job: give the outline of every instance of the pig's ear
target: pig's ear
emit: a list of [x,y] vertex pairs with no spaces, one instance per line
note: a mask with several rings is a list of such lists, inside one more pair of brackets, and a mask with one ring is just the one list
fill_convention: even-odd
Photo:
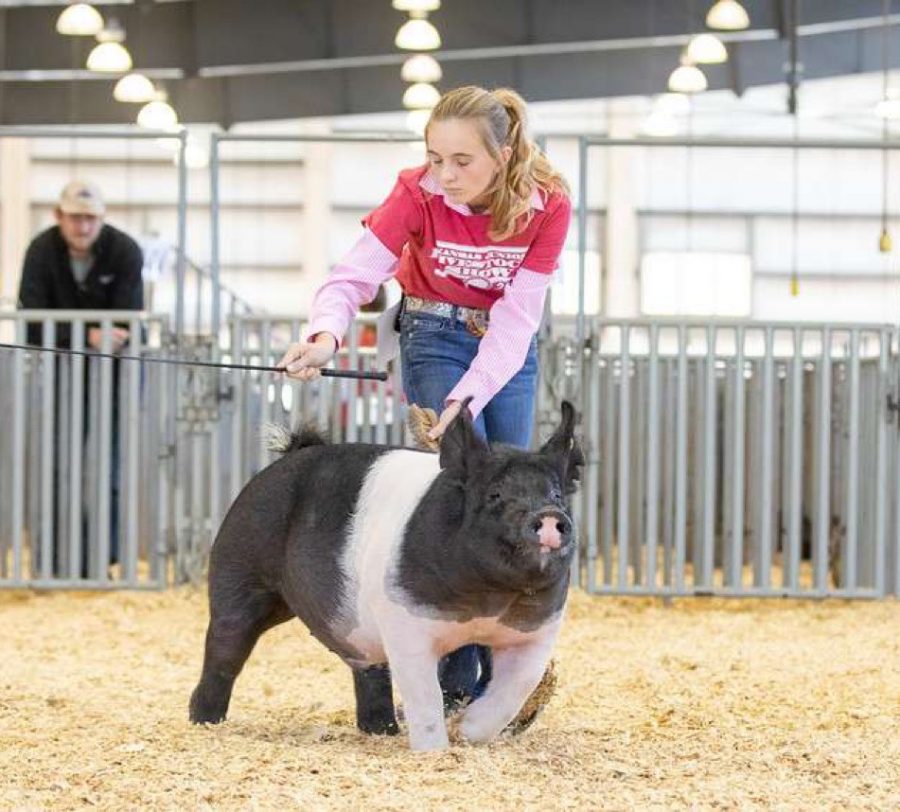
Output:
[[585,459],[581,448],[575,439],[574,434],[576,415],[573,405],[567,401],[563,401],[561,406],[562,418],[560,425],[554,433],[542,447],[539,453],[557,458],[561,466],[566,492],[571,494],[575,491],[577,482],[580,478],[580,469],[584,465]]
[[462,401],[462,407],[459,413],[450,424],[441,438],[440,447],[440,468],[451,470],[462,478],[467,475],[488,450],[486,445],[475,432],[468,406],[472,398],[469,397]]

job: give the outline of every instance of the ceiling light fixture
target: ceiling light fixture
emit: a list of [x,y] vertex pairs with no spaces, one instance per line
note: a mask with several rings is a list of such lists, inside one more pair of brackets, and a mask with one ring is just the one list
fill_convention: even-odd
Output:
[[440,99],[440,93],[435,87],[427,83],[419,82],[409,86],[403,96],[403,105],[408,109],[422,109],[429,110],[435,106]]
[[67,6],[58,17],[56,24],[56,29],[59,34],[70,36],[95,36],[102,30],[104,25],[102,16],[93,6],[87,3],[75,2]]
[[156,99],[144,105],[139,112],[137,118],[137,125],[145,129],[164,130],[170,130],[178,126],[178,117],[176,112],[167,100],[167,94],[163,91],[158,91]]
[[413,18],[404,23],[398,31],[395,40],[395,46],[403,50],[418,51],[428,51],[437,49],[441,47],[441,38],[436,28],[424,18]]
[[704,91],[708,86],[707,80],[702,71],[685,57],[682,57],[681,64],[671,74],[668,80],[668,88],[671,92],[690,94]]
[[392,0],[392,6],[394,9],[412,14],[427,13],[435,11],[440,8],[441,3],[440,0]]
[[144,103],[155,100],[157,91],[150,79],[138,72],[133,72],[125,75],[119,79],[114,88],[113,94],[115,101],[130,103]]
[[687,47],[687,55],[694,64],[720,64],[726,62],[728,57],[727,51],[722,41],[715,34],[705,33],[692,37]]
[[717,0],[706,16],[706,25],[712,29],[733,31],[747,29],[750,24],[749,16],[741,4],[735,0]]
[[401,70],[401,77],[404,81],[411,82],[426,82],[431,83],[439,81],[442,77],[442,70],[440,65],[435,58],[427,54],[416,54],[405,61]]
[[90,71],[109,73],[124,73],[130,70],[132,66],[132,59],[127,49],[121,44],[125,39],[125,32],[117,20],[111,18],[103,30],[96,35],[99,44],[94,47],[87,58],[87,67]]

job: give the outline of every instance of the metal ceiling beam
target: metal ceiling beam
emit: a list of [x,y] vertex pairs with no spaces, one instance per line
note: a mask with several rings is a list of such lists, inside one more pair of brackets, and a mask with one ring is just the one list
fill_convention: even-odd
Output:
[[[383,0],[276,0],[251,4],[243,0],[188,0],[110,8],[125,24],[137,67],[167,78],[167,89],[183,121],[217,121],[226,126],[237,121],[397,110],[403,87],[397,68],[407,54],[388,51],[401,16]],[[600,15],[596,0],[452,0],[434,16],[447,46],[439,55],[445,71],[444,88],[466,83],[516,86],[532,101],[660,93],[691,28],[681,5],[661,0],[605,0]],[[0,121],[13,124],[118,123],[132,122],[137,108],[111,101],[112,79],[85,76],[82,67],[90,43],[81,38],[61,38],[52,28],[59,7],[4,9],[8,25],[0,61]],[[805,79],[880,69],[880,0],[819,0],[800,29]],[[757,30],[722,35],[729,43],[732,63],[707,69],[711,88],[743,88],[784,81],[784,43],[779,41],[773,0],[745,0]],[[895,62],[900,59],[900,16],[892,17]],[[696,4],[695,30],[702,28],[704,4]]]

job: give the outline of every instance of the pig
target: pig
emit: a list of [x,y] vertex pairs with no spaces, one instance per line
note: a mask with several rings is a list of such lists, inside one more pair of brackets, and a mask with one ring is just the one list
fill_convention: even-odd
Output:
[[562,622],[576,537],[569,507],[584,459],[574,436],[575,413],[571,404],[563,401],[560,425],[538,452],[486,444],[475,432],[466,407],[443,434],[439,453],[367,444],[329,444],[308,429],[291,435],[282,445],[283,456],[255,476],[236,498],[213,545],[209,565],[209,619],[201,679],[190,697],[189,716],[194,723],[216,723],[225,720],[234,682],[262,632],[297,616],[315,637],[353,669],[359,726],[371,732],[397,732],[391,677],[403,704],[411,749],[432,751],[450,746],[437,667],[442,656],[475,642],[493,649],[492,676],[484,694],[466,706],[455,722],[462,738],[476,744],[492,740],[510,723],[543,676]]

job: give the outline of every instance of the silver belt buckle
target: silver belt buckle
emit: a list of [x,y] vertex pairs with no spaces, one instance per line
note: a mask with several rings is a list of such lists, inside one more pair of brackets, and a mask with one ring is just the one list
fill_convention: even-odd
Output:
[[465,322],[467,331],[471,334],[479,338],[483,337],[487,330],[487,314],[481,310],[470,309]]

